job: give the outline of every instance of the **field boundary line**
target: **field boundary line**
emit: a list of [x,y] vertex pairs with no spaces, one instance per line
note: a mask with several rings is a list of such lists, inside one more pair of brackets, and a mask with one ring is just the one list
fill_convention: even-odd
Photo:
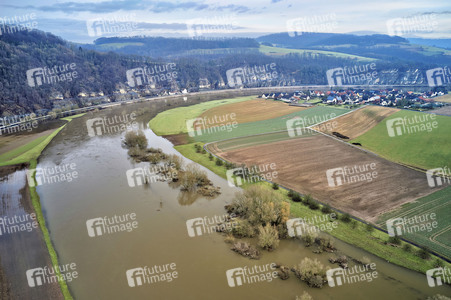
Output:
[[451,229],[451,225],[448,225],[448,226],[444,228],[438,232],[431,236],[429,238],[430,241],[443,247],[447,249],[451,250],[451,247],[448,246],[436,240],[437,237],[442,234]]

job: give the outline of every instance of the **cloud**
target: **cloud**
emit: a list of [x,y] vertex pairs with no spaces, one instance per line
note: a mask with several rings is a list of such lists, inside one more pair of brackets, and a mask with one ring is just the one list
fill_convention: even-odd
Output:
[[127,0],[125,1],[106,1],[90,3],[66,2],[49,5],[40,6],[30,5],[25,6],[11,5],[3,5],[6,7],[17,9],[21,9],[36,10],[46,12],[62,12],[70,14],[76,12],[89,12],[97,14],[102,13],[109,13],[121,10],[126,11],[150,11],[156,13],[160,13],[191,10],[199,11],[206,10],[229,11],[239,13],[246,12],[250,10],[248,7],[240,5],[215,6],[191,1],[174,3],[166,1],[153,1],[149,2],[133,0]]

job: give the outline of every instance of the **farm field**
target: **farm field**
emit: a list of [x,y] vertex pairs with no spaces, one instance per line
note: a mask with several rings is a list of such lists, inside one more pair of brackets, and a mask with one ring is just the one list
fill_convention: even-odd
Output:
[[197,142],[203,142],[207,143],[221,140],[258,134],[280,131],[287,131],[287,121],[296,117],[303,118],[306,126],[312,125],[319,122],[316,120],[326,120],[345,113],[349,111],[348,109],[335,108],[331,107],[313,107],[308,109],[303,110],[279,117],[272,119],[238,124],[235,128],[231,128],[231,130],[220,130],[220,128],[214,127],[203,131],[201,135],[196,135],[193,139]]
[[300,107],[290,106],[286,103],[279,101],[260,99],[246,101],[218,106],[210,109],[201,114],[198,118],[205,118],[212,119],[216,116],[221,117],[228,114],[235,114],[235,121],[238,123],[243,123],[252,122],[276,118],[279,117],[307,109],[306,107]]
[[430,113],[434,113],[438,115],[440,115],[451,116],[451,106],[449,105],[447,106],[446,106],[429,111],[427,112]]
[[408,203],[396,210],[382,215],[378,220],[378,225],[385,229],[387,227],[385,222],[389,219],[396,218],[411,218],[415,216],[420,216],[427,214],[435,213],[438,227],[429,232],[425,231],[414,233],[403,232],[401,236],[421,245],[424,245],[433,250],[445,256],[449,259],[451,258],[451,237],[450,233],[451,227],[451,222],[449,217],[451,214],[451,202],[448,200],[451,199],[451,185],[441,190],[427,196],[419,199],[414,202]]
[[51,130],[47,130],[34,134],[9,135],[8,135],[0,137],[0,156],[14,149],[18,148],[27,144],[34,141],[35,140],[42,137],[47,136],[53,132],[53,129],[49,129]]
[[317,130],[332,136],[332,132],[337,132],[344,136],[348,137],[349,139],[353,139],[363,134],[378,124],[385,118],[399,111],[399,109],[383,107],[381,106],[366,106],[352,112],[325,123],[320,126],[313,127],[313,129]]
[[360,61],[366,61],[364,62],[372,61],[376,60],[376,59],[338,52],[321,50],[297,49],[282,48],[278,47],[274,47],[263,45],[261,45],[259,49],[260,52],[269,55],[279,56],[293,53],[296,54],[305,54],[307,53],[313,55],[324,55],[332,57],[346,58],[353,59]]
[[449,130],[451,123],[451,117],[436,115],[437,128],[432,128],[428,131],[426,130],[417,132],[407,133],[404,128],[401,135],[390,137],[387,128],[387,121],[396,118],[406,118],[411,121],[414,118],[429,118],[427,122],[421,123],[431,123],[430,118],[431,114],[402,110],[393,114],[362,135],[352,140],[353,143],[360,143],[362,147],[368,149],[389,160],[417,167],[423,169],[427,169],[448,166],[451,161],[451,136]]
[[[257,165],[271,163],[275,163],[278,176],[274,181],[286,187],[305,194],[310,194],[319,201],[368,221],[375,222],[379,216],[417,198],[425,196],[437,190],[429,187],[424,173],[410,169],[388,161],[384,159],[354,148],[322,135],[293,139],[274,143],[240,148],[218,154],[223,158],[236,164]],[[371,181],[366,179],[333,187],[329,186],[326,174],[328,169],[358,166],[375,163],[376,176]],[[364,172],[365,176],[369,172]]]
[[442,102],[451,103],[451,94],[445,94],[447,95],[439,96],[432,99],[437,102]]
[[288,131],[283,131],[256,135],[225,140],[217,142],[212,143],[207,145],[208,150],[212,151],[215,153],[220,153],[242,148],[247,147],[259,145],[266,144],[288,140],[296,138],[300,138],[319,134],[311,130],[307,132],[303,132],[303,134],[292,137],[288,136]]
[[152,129],[157,135],[170,135],[174,134],[187,133],[186,122],[187,120],[196,118],[205,111],[218,106],[219,105],[234,103],[248,100],[255,99],[255,96],[249,96],[245,97],[239,97],[237,98],[209,101],[185,107],[180,107],[168,110],[163,112],[159,114],[149,122],[149,125]]

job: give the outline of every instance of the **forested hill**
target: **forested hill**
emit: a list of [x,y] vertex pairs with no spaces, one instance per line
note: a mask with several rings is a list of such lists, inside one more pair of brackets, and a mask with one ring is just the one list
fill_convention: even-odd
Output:
[[114,37],[110,38],[100,38],[94,41],[94,44],[90,44],[82,45],[84,48],[101,51],[114,51],[119,53],[128,54],[142,55],[154,57],[167,57],[185,53],[192,50],[201,49],[256,49],[260,46],[256,40],[248,38],[238,38],[211,40],[202,40],[183,38],[144,37]]

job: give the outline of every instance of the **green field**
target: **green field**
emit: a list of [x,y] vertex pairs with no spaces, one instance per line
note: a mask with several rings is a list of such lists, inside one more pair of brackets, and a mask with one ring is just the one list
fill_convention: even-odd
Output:
[[438,227],[429,231],[422,231],[415,233],[402,233],[402,237],[421,245],[424,245],[433,250],[451,259],[451,236],[448,231],[451,230],[451,220],[449,217],[451,213],[451,186],[450,186],[441,190],[422,198],[416,200],[415,202],[407,203],[397,210],[385,214],[378,219],[379,225],[386,230],[386,220],[399,217],[406,218],[404,217],[410,218],[416,216],[420,216],[427,214],[435,213]]
[[47,145],[58,133],[65,125],[57,129],[52,133],[48,135],[40,137],[22,146],[0,155],[0,166],[9,165],[19,164],[21,163],[28,162],[34,159],[37,159],[40,154]]
[[269,55],[284,55],[292,53],[295,54],[303,54],[308,53],[312,55],[319,55],[319,54],[333,57],[342,58],[355,59],[361,61],[376,61],[376,59],[372,58],[343,53],[331,51],[315,50],[294,49],[275,47],[261,45],[259,49],[261,53]]
[[160,135],[169,135],[174,134],[187,133],[186,121],[190,119],[194,119],[200,115],[205,111],[211,108],[221,105],[239,102],[257,98],[254,96],[246,96],[248,97],[243,97],[228,99],[209,101],[185,107],[180,107],[164,111],[165,112],[160,113],[154,118],[149,122],[149,127],[153,130],[155,134]]
[[278,142],[295,138],[299,138],[306,137],[319,134],[314,131],[308,129],[304,131],[303,130],[302,135],[298,135],[291,137],[288,135],[288,131],[283,131],[242,137],[225,140],[223,140],[217,143],[211,144],[207,146],[209,150],[214,152],[215,148],[221,151],[229,151],[245,147],[247,147]]
[[410,119],[421,116],[430,115],[425,113],[402,110],[385,119],[373,128],[367,132],[350,142],[355,143],[360,143],[362,147],[368,149],[389,160],[425,169],[429,169],[447,166],[451,163],[451,137],[449,129],[451,128],[451,117],[436,115],[437,128],[432,128],[429,133],[427,130],[418,132],[408,133],[403,132],[402,135],[391,137],[388,135],[387,124],[387,120],[406,117]]
[[246,123],[237,124],[236,128],[231,128],[231,130],[220,130],[220,127],[215,127],[205,130],[203,130],[201,135],[196,135],[193,139],[197,142],[202,142],[206,143],[226,139],[241,137],[272,132],[287,130],[287,121],[295,117],[299,117],[304,118],[308,122],[305,124],[309,126],[314,124],[313,120],[322,120],[330,118],[331,114],[335,114],[336,117],[350,111],[347,109],[328,107],[315,107],[293,113],[280,117],[272,119]]
[[[38,158],[40,154],[52,139],[63,129],[65,125],[63,125],[50,134],[43,136],[39,137],[28,143],[22,146],[0,155],[0,166],[18,164],[28,162]],[[79,114],[67,117],[60,119],[69,122],[74,119],[82,116],[86,113],[81,113],[83,114]]]

